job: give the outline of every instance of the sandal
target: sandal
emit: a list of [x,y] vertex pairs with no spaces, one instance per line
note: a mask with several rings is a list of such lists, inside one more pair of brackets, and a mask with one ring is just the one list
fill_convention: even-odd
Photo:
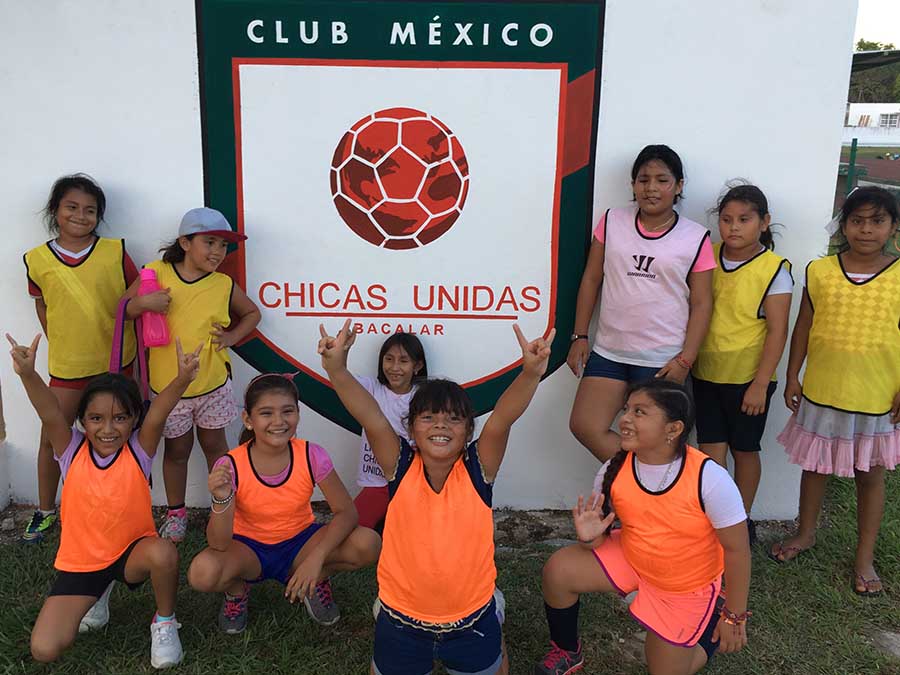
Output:
[[[779,547],[777,553],[774,548],[770,548],[767,554],[770,559],[779,564],[783,564],[797,559],[803,553],[809,550],[812,546],[807,547],[789,546],[784,546],[782,542],[778,542],[775,546]],[[783,557],[788,554],[791,557]]]
[[[866,579],[862,574],[854,573],[854,577],[851,584],[853,592],[859,596],[868,597],[877,597],[883,595],[884,592],[882,580],[876,575],[873,579]],[[873,589],[871,588],[876,585],[881,586],[881,588]],[[859,583],[863,586],[864,590],[858,588]]]

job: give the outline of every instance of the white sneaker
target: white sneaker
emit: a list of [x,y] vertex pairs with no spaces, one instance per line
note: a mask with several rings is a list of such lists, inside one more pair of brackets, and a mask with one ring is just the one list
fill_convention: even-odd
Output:
[[150,627],[151,639],[151,666],[156,669],[166,668],[176,665],[182,661],[184,654],[177,630],[182,626],[173,618],[169,621],[151,623]]
[[90,631],[98,630],[106,626],[109,620],[109,600],[112,589],[115,582],[113,580],[109,585],[104,592],[92,606],[81,620],[78,629],[78,633],[86,633]]

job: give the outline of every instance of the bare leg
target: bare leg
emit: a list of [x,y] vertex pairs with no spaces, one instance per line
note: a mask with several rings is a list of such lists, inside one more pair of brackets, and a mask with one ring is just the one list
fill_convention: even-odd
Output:
[[732,451],[735,467],[735,481],[741,494],[745,509],[749,517],[760,481],[762,468],[761,467],[760,452],[750,452]]
[[813,546],[815,542],[818,519],[824,499],[828,475],[803,470],[800,489],[799,518],[798,529],[794,536],[776,544],[771,551],[773,555],[783,562],[791,560],[804,550]]
[[[878,576],[874,568],[874,552],[883,513],[885,494],[884,467],[871,467],[869,472],[855,471],[855,478],[857,493],[857,506],[858,540],[855,561],[855,588],[862,593],[876,593],[884,590],[880,580],[871,583],[872,580],[877,580]],[[860,577],[871,582],[866,585]]]
[[544,601],[553,608],[568,608],[577,601],[581,593],[598,592],[617,592],[598,562],[592,551],[577,545],[570,545],[555,552],[544,566],[542,574],[542,586]]
[[727,468],[727,464],[726,460],[728,447],[727,443],[722,442],[720,443],[705,443],[699,444],[699,448],[702,452],[716,461],[720,466]]
[[[357,569],[375,564],[380,554],[381,546],[381,538],[374,531],[367,528],[356,527],[341,544],[328,554],[319,577],[319,581],[326,579],[336,572]],[[319,528],[310,538],[297,554],[291,567],[292,574],[319,544],[325,535],[326,528]]]
[[59,595],[47,597],[40,611],[31,634],[31,652],[34,659],[39,662],[46,663],[56,660],[74,641],[77,635],[79,623],[90,608],[97,600],[95,596],[71,595]]
[[197,427],[197,438],[204,453],[209,471],[211,471],[215,461],[227,453],[229,449],[224,428],[218,429],[208,429]]
[[707,657],[703,648],[698,645],[691,647],[680,647],[667,642],[648,630],[645,646],[645,653],[647,661],[648,670],[651,675],[692,675],[700,670],[707,662]]
[[256,579],[262,571],[255,553],[244,543],[232,540],[226,551],[220,551],[210,548],[203,549],[192,561],[187,574],[188,582],[194,590],[203,593],[227,593],[231,595],[244,595],[244,579]]
[[612,457],[620,448],[620,437],[610,427],[623,406],[627,383],[623,381],[599,377],[583,377],[580,381],[570,417],[570,429],[577,440],[602,462]]
[[[47,437],[42,427],[38,456],[38,477],[39,509],[46,511],[56,509],[56,498],[60,476],[59,464],[55,461],[53,450]],[[51,391],[57,399],[66,421],[71,426],[74,422],[82,391],[60,387],[51,387]]]
[[150,578],[157,605],[157,613],[161,616],[172,616],[175,611],[175,605],[178,582],[178,555],[176,546],[169,540],[157,537],[145,537],[134,547],[125,564],[124,577],[130,583],[136,583]]
[[189,429],[186,433],[179,437],[165,440],[163,468],[163,473],[167,504],[174,505],[184,503],[186,488],[188,462],[193,445],[193,429]]

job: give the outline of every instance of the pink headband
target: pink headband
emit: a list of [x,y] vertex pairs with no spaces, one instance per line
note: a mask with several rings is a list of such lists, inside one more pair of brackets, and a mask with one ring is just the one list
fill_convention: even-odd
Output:
[[261,373],[250,380],[245,391],[256,382],[261,379],[269,377],[279,377],[287,380],[294,384],[294,379],[300,374],[299,370],[291,373]]

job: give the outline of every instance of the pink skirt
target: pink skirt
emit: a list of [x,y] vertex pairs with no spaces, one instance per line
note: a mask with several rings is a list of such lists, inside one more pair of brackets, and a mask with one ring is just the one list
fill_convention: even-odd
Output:
[[855,470],[868,471],[873,467],[882,466],[891,471],[900,463],[900,424],[891,424],[890,415],[875,416],[851,413],[815,405],[804,398],[797,413],[791,416],[785,428],[778,437],[778,441],[784,446],[791,462],[807,471],[853,478]]

